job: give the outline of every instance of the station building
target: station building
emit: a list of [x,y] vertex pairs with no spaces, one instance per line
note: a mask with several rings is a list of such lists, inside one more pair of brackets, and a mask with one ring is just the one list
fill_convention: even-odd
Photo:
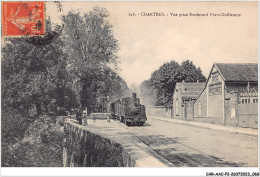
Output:
[[205,83],[185,83],[184,81],[181,83],[176,83],[175,89],[173,95],[173,103],[172,118],[186,120],[193,120],[194,108],[193,104],[194,104],[195,101],[204,88],[205,87]]
[[217,63],[213,65],[208,78],[204,87],[198,97],[194,102],[194,119],[202,120],[202,118],[205,122],[220,123],[226,125],[240,126],[243,127],[257,128],[258,120],[258,64],[229,64]]

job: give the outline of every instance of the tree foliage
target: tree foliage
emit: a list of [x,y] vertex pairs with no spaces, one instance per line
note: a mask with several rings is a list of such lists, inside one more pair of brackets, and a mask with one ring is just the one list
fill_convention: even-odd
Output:
[[201,70],[199,66],[198,69],[193,63],[192,61],[186,60],[181,63],[181,65],[174,61],[169,62],[165,63],[157,70],[152,73],[150,79],[143,82],[142,82],[140,87],[142,99],[143,98],[147,100],[154,105],[160,105],[171,104],[172,98],[176,83],[179,82],[185,81],[186,82],[205,82],[206,79]]
[[2,150],[2,157],[1,166],[4,167],[62,167],[62,154],[63,146],[62,148],[63,138],[63,134],[62,127],[55,123],[55,118],[48,116],[44,115],[39,117],[36,121],[27,126],[27,128],[23,136],[23,139],[12,144],[8,146],[2,144],[2,149],[4,152],[4,154]]
[[113,71],[109,65],[117,66],[118,59],[116,55],[118,48],[118,44],[113,34],[112,27],[106,19],[109,15],[107,9],[95,7],[93,10],[83,14],[71,12],[65,17],[65,25],[64,41],[68,41],[67,49],[65,50],[69,51],[69,71],[73,79],[75,92],[79,95],[81,106],[86,107],[90,110],[98,104],[100,99],[108,96],[112,96],[118,93],[121,93],[128,89],[126,83]]
[[56,111],[57,108],[65,110],[69,110],[80,106],[85,107],[90,107],[95,105],[99,97],[105,95],[109,96],[127,89],[126,83],[113,71],[109,65],[117,66],[117,58],[116,53],[118,48],[117,41],[113,35],[112,27],[106,19],[109,14],[104,8],[96,8],[82,15],[78,13],[69,12],[64,18],[65,26],[63,36],[51,44],[45,45],[37,45],[29,44],[20,38],[8,39],[5,40],[3,49],[2,72],[2,105],[11,107],[20,111],[26,115],[34,108],[39,115],[45,112]]
[[[110,15],[106,9],[94,7],[94,9],[84,14],[69,12],[64,18],[65,27],[61,36],[50,44],[44,45],[35,45],[27,43],[23,38],[9,38],[4,40],[2,51],[2,111],[2,147],[2,153],[6,154],[1,161],[8,166],[25,166],[13,158],[15,154],[10,154],[10,148],[13,144],[22,140],[24,133],[30,124],[37,121],[41,115],[46,114],[56,115],[78,108],[83,108],[88,107],[90,111],[95,106],[100,103],[100,99],[109,96],[122,95],[128,88],[125,82],[116,72],[118,59],[116,53],[118,48],[118,44],[113,34],[112,26],[108,22],[107,17]],[[30,143],[22,143],[22,146],[29,148],[37,148],[31,150],[32,154],[39,153],[38,150],[48,151],[48,147],[46,148],[40,144],[36,147]],[[49,162],[44,159],[38,159],[40,163],[32,163],[32,166],[41,166],[41,162],[45,165]],[[50,28],[51,21],[48,20],[46,27]],[[18,149],[14,152],[24,151],[25,148]],[[30,152],[25,153],[30,156]]]

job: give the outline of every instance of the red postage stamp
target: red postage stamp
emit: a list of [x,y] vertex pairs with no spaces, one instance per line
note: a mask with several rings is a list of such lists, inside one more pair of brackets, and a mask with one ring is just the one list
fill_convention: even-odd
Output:
[[45,32],[45,18],[44,20],[45,14],[44,15],[45,6],[44,8],[45,3],[41,1],[37,1],[33,2],[34,1],[21,2],[17,1],[19,2],[2,2],[2,35],[5,36],[14,36],[33,35],[31,36],[38,35],[43,35]]

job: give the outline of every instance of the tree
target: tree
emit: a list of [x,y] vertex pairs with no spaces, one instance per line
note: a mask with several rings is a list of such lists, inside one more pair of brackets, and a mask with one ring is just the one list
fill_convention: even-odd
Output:
[[153,72],[149,80],[142,83],[140,87],[144,94],[146,89],[150,95],[149,98],[151,101],[154,97],[154,93],[156,92],[156,100],[155,102],[153,101],[155,105],[159,105],[172,104],[172,97],[175,87],[176,83],[179,82],[185,81],[186,82],[205,82],[206,78],[203,75],[201,71],[200,67],[198,68],[194,65],[192,61],[186,60],[181,63],[181,65],[174,61],[169,62],[165,63],[157,70]]
[[199,66],[198,69],[193,63],[192,61],[188,60],[181,62],[181,64],[178,73],[178,80],[184,80],[186,82],[205,82],[206,79],[204,75],[203,75],[201,70]]
[[[124,90],[127,87],[123,80],[118,78],[117,74],[112,72],[109,65],[117,66],[117,59],[116,53],[118,49],[117,41],[114,37],[112,27],[106,19],[110,15],[106,9],[96,7],[92,10],[84,14],[69,12],[65,17],[65,24],[63,40],[67,42],[67,50],[70,55],[69,60],[69,71],[75,85],[74,90],[80,99],[81,107],[88,107],[88,111],[97,104],[100,97],[111,95],[113,93],[115,94],[116,89],[120,89]],[[110,83],[117,83],[118,88],[110,87],[114,85]]]
[[170,102],[171,99],[170,98],[175,87],[176,81],[177,83],[176,76],[177,74],[179,69],[179,65],[177,62],[173,61],[165,63],[160,67],[160,68],[152,73],[151,77],[151,81],[152,83],[155,87],[157,91],[157,94],[158,104],[164,104]]
[[[59,114],[66,110],[70,110],[79,106],[91,108],[96,106],[101,98],[108,96],[115,99],[122,96],[128,89],[127,85],[123,79],[112,69],[117,67],[117,59],[116,52],[118,48],[117,41],[113,35],[112,26],[107,22],[108,13],[105,9],[99,8],[94,8],[93,10],[83,14],[69,12],[64,18],[65,26],[62,36],[47,45],[36,45],[30,44],[21,38],[13,38],[5,39],[3,43],[2,56],[2,129],[2,163],[5,166],[20,166],[33,164],[33,166],[40,166],[43,162],[45,166],[49,162],[54,163],[53,158],[53,151],[49,151],[50,145],[39,143],[38,145],[19,142],[30,125],[36,129],[40,127],[39,132],[43,133],[43,143],[47,142],[44,130],[50,129],[49,124],[43,127],[41,118],[50,113]],[[57,144],[62,143],[62,133],[55,131],[60,128],[54,125],[52,133],[57,137]],[[21,148],[12,151],[13,144],[20,144]],[[50,21],[47,21],[47,28],[50,28]],[[55,121],[55,117],[47,116],[49,118]],[[18,154],[23,159],[17,160]],[[39,155],[44,150],[43,156],[37,156]],[[58,153],[62,152],[62,149],[58,149]],[[32,163],[28,160],[36,159]],[[24,162],[23,157],[27,157]],[[34,135],[36,131],[32,131]]]
[[21,111],[25,113],[31,109],[35,106],[38,114],[42,114],[42,107],[46,108],[48,103],[50,103],[51,98],[55,89],[60,81],[58,77],[58,73],[62,70],[66,62],[66,61],[61,48],[58,42],[50,45],[38,46],[30,44],[21,39],[9,39],[11,40],[6,40],[3,49],[2,74],[3,78],[2,85],[2,96],[4,105],[12,107]]
[[[64,106],[62,101],[67,94],[61,94],[60,89],[69,90],[66,86],[67,79],[66,64],[66,56],[63,52],[62,47],[63,46],[62,41],[58,40],[51,44],[42,46],[36,46],[28,43],[20,38],[14,38],[12,39],[5,39],[2,51],[2,115],[1,130],[2,134],[1,138],[2,142],[2,165],[7,166],[17,166],[18,164],[17,160],[14,155],[12,148],[13,144],[19,144],[26,130],[31,123],[39,117],[34,115],[38,115],[49,112],[53,100],[56,100],[58,106]],[[69,100],[73,100],[70,96]]]

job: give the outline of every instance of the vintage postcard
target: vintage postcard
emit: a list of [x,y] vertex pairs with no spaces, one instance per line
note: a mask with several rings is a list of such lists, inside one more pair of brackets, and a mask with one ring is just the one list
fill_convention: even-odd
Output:
[[[2,23],[1,62],[1,167],[5,171],[4,175],[13,174],[10,167],[164,167],[155,169],[148,168],[144,169],[146,175],[164,175],[164,170],[170,169],[170,175],[239,176],[259,176],[258,141],[258,2],[251,1],[243,2],[228,1],[224,2],[204,1],[198,2],[124,1],[2,1],[1,6]],[[71,168],[66,172],[60,168],[60,175],[85,175],[86,168]],[[122,168],[120,175],[137,175],[128,168]],[[107,175],[96,168],[87,168],[96,174]],[[39,169],[45,175],[51,171]]]

